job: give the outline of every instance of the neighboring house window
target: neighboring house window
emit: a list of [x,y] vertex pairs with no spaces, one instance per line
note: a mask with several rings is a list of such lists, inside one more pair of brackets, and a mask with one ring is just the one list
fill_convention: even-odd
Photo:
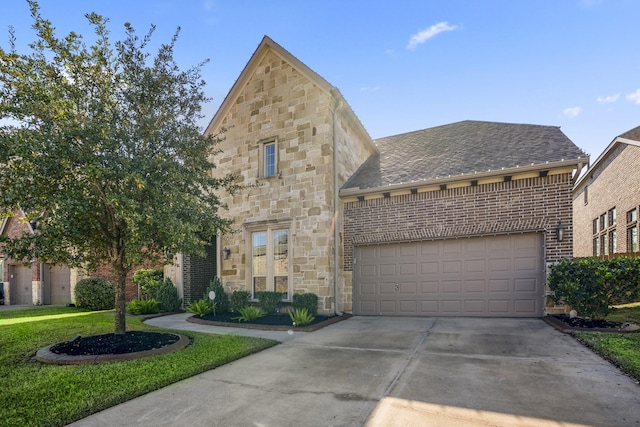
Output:
[[290,264],[289,255],[289,229],[268,229],[264,231],[257,231],[252,233],[251,272],[253,298],[257,300],[259,292],[268,291],[274,291],[283,293],[283,299],[290,299],[290,288],[289,268]]
[[615,229],[614,229],[609,232],[609,253],[613,253],[612,254],[617,252],[617,233]]
[[259,173],[260,177],[269,177],[274,176],[278,174],[278,170],[277,166],[278,160],[277,139],[268,139],[270,140],[260,141],[260,169]]
[[639,248],[638,243],[638,210],[639,209],[635,208],[627,212],[627,252],[638,252]]
[[592,220],[593,247],[593,256],[612,254],[617,252],[617,230],[616,232],[617,219],[616,208],[614,207]]
[[616,211],[615,207],[608,211],[608,226],[610,227],[616,225],[617,219],[616,215]]

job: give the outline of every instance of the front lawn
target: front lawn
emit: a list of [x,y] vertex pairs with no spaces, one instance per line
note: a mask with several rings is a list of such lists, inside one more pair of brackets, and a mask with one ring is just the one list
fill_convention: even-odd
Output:
[[[617,366],[623,371],[640,382],[640,332],[630,333],[598,332],[576,332],[576,336],[580,341]],[[636,303],[618,309],[613,313],[607,316],[607,320],[626,322],[632,322],[640,324],[640,304]]]
[[[272,346],[278,342],[263,339],[226,335],[216,335],[183,331],[179,332],[189,337],[193,342],[185,349],[169,354],[129,361],[94,365],[69,365],[65,366],[49,365],[35,361],[34,357],[37,350],[51,344],[68,340],[76,334],[86,336],[114,332],[113,311],[99,312],[88,312],[77,308],[57,307],[40,307],[28,309],[0,311],[0,424],[4,426],[62,426],[107,408],[141,395]],[[143,324],[141,318],[127,317],[127,330],[163,330]]]

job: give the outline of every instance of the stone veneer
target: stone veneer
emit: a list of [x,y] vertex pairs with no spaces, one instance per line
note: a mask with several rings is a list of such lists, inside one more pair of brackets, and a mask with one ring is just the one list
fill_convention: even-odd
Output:
[[[334,138],[337,145],[339,176],[338,188],[375,150],[368,136],[347,106],[337,101],[341,96],[327,91],[306,76],[272,50],[268,50],[259,62],[252,75],[237,96],[214,132],[221,128],[227,129],[219,148],[223,151],[212,159],[217,166],[213,173],[219,176],[233,172],[245,188],[234,195],[222,195],[222,200],[229,208],[220,212],[221,216],[234,219],[234,231],[221,237],[219,248],[228,247],[231,251],[230,259],[221,261],[220,275],[227,290],[251,290],[250,265],[251,231],[270,224],[289,229],[290,271],[293,292],[311,292],[319,295],[319,311],[324,314],[335,310],[333,303],[333,226],[339,226],[339,218],[334,219],[334,189],[333,164]],[[260,143],[276,138],[278,157],[278,175],[265,178],[259,177]],[[334,127],[334,116],[338,121]]]

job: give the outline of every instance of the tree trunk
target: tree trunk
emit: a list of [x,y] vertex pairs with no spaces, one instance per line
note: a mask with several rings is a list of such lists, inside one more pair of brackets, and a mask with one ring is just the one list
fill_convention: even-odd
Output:
[[115,334],[122,334],[126,333],[126,278],[128,271],[120,262],[120,265],[114,265],[113,271],[115,272],[116,280],[115,314]]

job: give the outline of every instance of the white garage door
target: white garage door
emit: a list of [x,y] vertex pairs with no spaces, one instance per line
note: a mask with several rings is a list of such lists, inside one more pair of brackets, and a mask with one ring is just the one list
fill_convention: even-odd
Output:
[[377,245],[357,247],[355,252],[353,304],[355,314],[366,315],[510,317],[541,317],[543,313],[544,276],[542,235],[538,233],[521,234]]

